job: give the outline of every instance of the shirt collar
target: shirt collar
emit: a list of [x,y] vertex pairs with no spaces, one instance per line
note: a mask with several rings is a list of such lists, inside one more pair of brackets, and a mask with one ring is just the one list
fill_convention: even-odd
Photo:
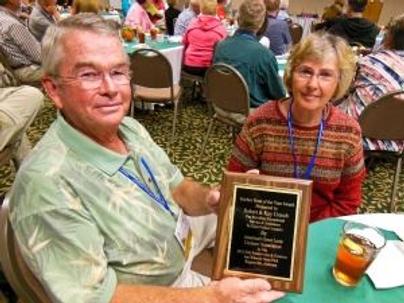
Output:
[[251,31],[243,29],[237,29],[236,33],[235,34],[235,35],[242,36],[250,38],[254,38],[252,39],[257,40],[257,38],[256,34]]
[[[97,143],[73,127],[65,120],[60,112],[57,113],[56,130],[59,137],[62,141],[72,152],[91,165],[103,171],[110,176],[114,175],[118,170],[128,159],[129,155],[122,155],[108,149]],[[124,142],[126,138],[123,133]],[[119,130],[122,131],[120,126]]]

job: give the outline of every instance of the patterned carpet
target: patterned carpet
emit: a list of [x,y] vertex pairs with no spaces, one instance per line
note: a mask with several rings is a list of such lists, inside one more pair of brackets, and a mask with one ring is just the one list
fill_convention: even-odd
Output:
[[[171,130],[173,111],[172,107],[167,106],[163,107],[157,106],[154,111],[144,112],[136,111],[135,116],[148,130],[157,143],[167,151],[171,159],[182,171],[186,175],[204,183],[215,184],[220,182],[222,174],[222,168],[226,165],[231,149],[231,131],[224,126],[219,124],[214,127],[205,152],[199,161],[202,142],[208,125],[208,111],[205,103],[197,101],[191,101],[189,90],[186,90],[182,97],[180,110],[178,115],[177,138],[174,143],[168,146]],[[369,171],[364,185],[363,200],[360,212],[388,212],[389,199],[395,164],[388,161],[377,159]],[[45,106],[29,130],[29,136],[33,144],[37,142],[55,118],[56,114],[52,105],[48,100]],[[14,176],[14,170],[9,166],[3,166],[0,170],[0,194],[7,192],[11,186]],[[398,192],[397,210],[404,212],[404,175],[401,173]],[[2,303],[1,292],[2,286],[0,290],[0,303]]]

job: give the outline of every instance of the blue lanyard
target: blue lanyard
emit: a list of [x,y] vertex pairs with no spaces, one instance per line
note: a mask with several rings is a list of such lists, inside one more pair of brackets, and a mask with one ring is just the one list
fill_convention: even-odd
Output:
[[311,174],[314,167],[317,156],[318,150],[320,145],[324,130],[324,119],[322,115],[318,132],[315,149],[313,154],[310,159],[309,163],[305,172],[302,176],[298,172],[297,157],[295,151],[295,141],[293,128],[292,113],[291,114],[292,106],[292,101],[291,101],[287,117],[288,123],[288,135],[289,143],[292,153],[294,168],[294,178],[310,179]]
[[176,216],[170,208],[168,203],[161,191],[158,185],[154,175],[151,170],[145,159],[141,156],[140,163],[146,170],[157,191],[157,194],[152,191],[146,184],[142,183],[139,179],[126,169],[123,167],[119,167],[119,172],[127,178],[136,185],[163,208],[167,211],[174,217]]

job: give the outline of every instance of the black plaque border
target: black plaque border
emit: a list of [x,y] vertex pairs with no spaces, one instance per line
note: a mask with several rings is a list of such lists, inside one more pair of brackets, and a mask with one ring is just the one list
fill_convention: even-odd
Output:
[[289,194],[293,194],[297,196],[297,202],[296,202],[294,231],[292,248],[291,257],[290,270],[290,274],[289,278],[271,275],[264,275],[253,273],[249,273],[249,275],[258,277],[263,278],[271,278],[279,280],[288,281],[292,281],[294,276],[295,256],[297,237],[297,228],[300,217],[300,212],[302,201],[302,189],[296,189],[276,188],[272,186],[268,186],[264,188],[262,186],[252,185],[244,183],[240,183],[236,182],[233,186],[232,200],[230,205],[229,220],[229,239],[227,247],[227,254],[226,259],[225,266],[224,270],[230,274],[232,273],[239,274],[244,274],[244,271],[238,271],[229,269],[229,263],[231,248],[233,229],[235,207],[236,197],[236,193],[238,188],[245,189],[257,190],[271,192],[279,192]]

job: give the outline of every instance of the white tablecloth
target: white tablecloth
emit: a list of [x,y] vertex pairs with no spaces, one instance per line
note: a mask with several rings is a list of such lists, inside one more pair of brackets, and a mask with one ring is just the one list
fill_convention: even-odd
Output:
[[183,48],[185,48],[182,45],[171,48],[169,48],[161,50],[160,51],[169,61],[171,65],[173,74],[173,82],[174,84],[178,84],[180,80],[181,74],[182,61],[183,53]]

